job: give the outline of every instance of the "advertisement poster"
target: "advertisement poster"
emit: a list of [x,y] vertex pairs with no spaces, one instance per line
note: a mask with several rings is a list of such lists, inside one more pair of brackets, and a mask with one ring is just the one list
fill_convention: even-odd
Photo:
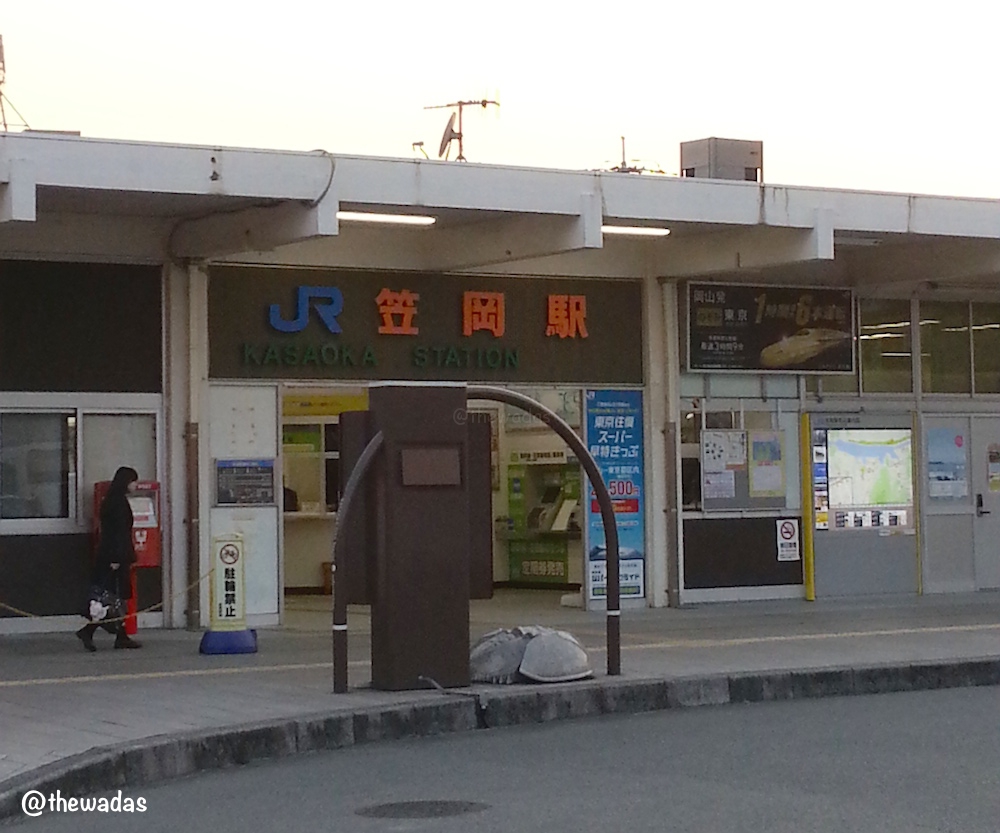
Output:
[[815,521],[815,529],[820,530],[826,530],[830,529],[829,516],[829,503],[826,434],[825,430],[813,430],[812,447],[812,463]]
[[991,443],[988,447],[988,479],[989,489],[992,493],[1000,491],[1000,445]]
[[[637,390],[586,390],[585,395],[585,442],[596,462],[613,501],[619,542],[620,598],[641,598],[645,596],[644,579],[644,501],[642,392]],[[605,598],[607,591],[607,550],[600,507],[593,489],[588,486],[586,533],[588,599],[593,600]]]
[[932,499],[945,499],[964,498],[968,496],[966,449],[965,438],[961,431],[948,427],[932,427],[927,432],[927,475],[928,497]]
[[778,431],[756,431],[749,434],[749,456],[750,460],[749,483],[751,497],[783,497],[785,493],[785,476],[783,450],[783,433]]
[[854,347],[855,337],[852,291],[844,289],[812,288],[691,283],[688,287],[688,369],[692,371],[730,371],[817,373],[853,373],[855,365]]

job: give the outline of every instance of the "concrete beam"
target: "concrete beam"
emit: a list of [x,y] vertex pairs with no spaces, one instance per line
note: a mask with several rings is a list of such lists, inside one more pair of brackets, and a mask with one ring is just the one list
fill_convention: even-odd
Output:
[[831,261],[834,255],[832,218],[827,212],[820,212],[816,214],[814,227],[802,229],[763,226],[678,237],[658,251],[657,273],[664,277],[684,277],[717,273],[728,273],[812,261]]
[[452,271],[527,260],[575,251],[599,249],[603,246],[601,201],[598,194],[588,193],[579,198],[580,214],[573,216],[545,215],[519,216],[472,224],[435,229],[422,239],[421,253],[424,268],[433,271]]
[[9,222],[13,221],[32,222],[36,221],[36,179],[34,166],[28,159],[9,159],[6,174],[0,184],[0,222]]
[[286,202],[228,213],[218,213],[199,218],[182,219],[175,225],[168,242],[168,257],[175,258],[202,259],[247,252],[268,251],[278,246],[318,237],[332,236],[338,234],[337,203],[335,199],[328,199],[316,206],[292,202]]
[[158,144],[90,139],[57,135],[10,133],[0,135],[0,182],[15,160],[26,159],[34,164],[39,185],[74,189],[115,190],[156,194],[206,194],[256,198],[316,200],[330,178],[334,158],[326,154]]
[[35,222],[16,222],[0,223],[0,250],[6,258],[36,258],[42,255],[45,259],[159,264],[163,262],[163,243],[170,225],[162,218],[84,214],[53,214],[41,213]]

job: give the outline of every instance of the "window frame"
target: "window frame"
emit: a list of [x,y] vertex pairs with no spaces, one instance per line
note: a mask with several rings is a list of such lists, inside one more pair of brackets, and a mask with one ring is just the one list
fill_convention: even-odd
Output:
[[157,480],[163,468],[163,435],[162,394],[5,393],[0,410],[1,414],[62,414],[75,416],[76,422],[76,442],[74,456],[75,473],[69,496],[69,518],[0,518],[0,538],[11,536],[89,534],[91,530],[82,511],[83,501],[88,499],[81,477],[83,466],[83,449],[86,439],[83,427],[84,418],[89,415],[134,415],[153,416],[156,434],[155,446],[156,472],[142,474],[144,480]]

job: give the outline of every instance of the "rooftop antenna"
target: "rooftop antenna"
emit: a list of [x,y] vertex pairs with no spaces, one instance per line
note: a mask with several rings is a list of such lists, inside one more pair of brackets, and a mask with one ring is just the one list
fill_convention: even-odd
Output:
[[[666,172],[658,168],[650,168],[640,165],[629,165],[626,157],[625,144],[625,137],[621,135],[622,156],[621,163],[609,169],[611,172],[631,174],[639,174],[648,173],[663,174]],[[637,162],[640,160],[631,160]]]
[[642,169],[638,167],[628,165],[626,158],[625,143],[625,137],[621,135],[622,159],[620,165],[611,168],[611,171],[621,173],[641,173]]
[[3,87],[5,80],[5,67],[2,34],[0,36],[0,124],[3,132],[8,132],[9,126],[8,124],[5,105],[9,106],[21,121],[20,124],[26,129],[30,129],[26,121],[3,91]]
[[[468,160],[464,157],[463,142],[463,108],[469,106],[480,106],[485,110],[490,104],[499,107],[499,101],[495,100],[482,99],[473,101],[460,101],[442,105],[427,106],[423,109],[439,109],[458,108],[451,115],[444,131],[439,147],[438,157],[447,160],[450,153],[450,148],[452,141],[457,140],[458,144],[458,154],[456,161],[464,162]],[[457,119],[457,130],[455,129],[456,117]]]

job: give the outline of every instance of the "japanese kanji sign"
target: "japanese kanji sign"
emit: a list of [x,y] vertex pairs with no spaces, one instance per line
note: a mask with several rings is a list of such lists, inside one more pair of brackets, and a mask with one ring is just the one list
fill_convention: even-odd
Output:
[[853,295],[850,290],[838,289],[690,283],[687,291],[688,349],[688,368],[692,371],[731,371],[821,373],[850,373],[854,371],[855,339]]
[[215,266],[209,270],[209,361],[211,378],[455,380],[512,383],[572,383],[599,385],[643,385],[643,295],[640,281],[455,275],[406,272]]
[[503,293],[495,292],[472,292],[468,291],[463,294],[463,335],[468,336],[479,330],[485,330],[491,333],[496,338],[502,337],[505,332],[505,297]]
[[587,338],[588,334],[586,326],[586,295],[548,295],[548,314],[546,336],[556,335],[562,338],[572,337]]
[[211,631],[241,631],[246,629],[245,592],[245,551],[242,536],[213,537],[213,570],[210,581],[211,595],[210,607]]
[[417,335],[420,331],[412,322],[417,312],[416,303],[419,299],[420,295],[407,290],[395,291],[384,287],[375,299],[383,323],[378,329],[379,334],[402,335]]
[[[590,454],[594,457],[612,499],[619,539],[619,556],[620,594],[622,598],[644,596],[644,473],[642,392],[637,390],[586,390],[585,395],[585,438]],[[607,548],[602,518],[596,492],[587,484],[588,497],[586,514],[587,580],[589,600],[605,598],[607,591]]]

